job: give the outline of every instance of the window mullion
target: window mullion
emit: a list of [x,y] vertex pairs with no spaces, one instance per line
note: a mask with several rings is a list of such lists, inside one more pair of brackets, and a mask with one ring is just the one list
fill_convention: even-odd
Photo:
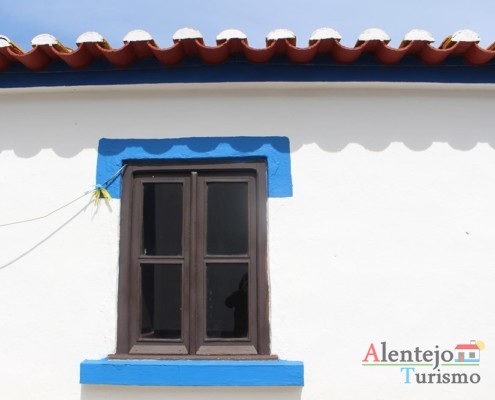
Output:
[[199,284],[198,257],[198,246],[197,242],[198,232],[197,233],[198,225],[197,207],[198,185],[198,173],[195,171],[191,171],[191,186],[189,202],[190,210],[188,224],[190,231],[188,244],[189,272],[189,286],[185,289],[188,299],[190,312],[189,317],[189,323],[188,342],[189,354],[195,354],[197,350],[198,344],[196,333],[198,329],[198,318],[200,311],[197,296]]

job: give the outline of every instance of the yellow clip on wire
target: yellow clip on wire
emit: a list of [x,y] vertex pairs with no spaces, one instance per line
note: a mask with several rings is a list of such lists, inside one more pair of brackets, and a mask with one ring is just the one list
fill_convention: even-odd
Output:
[[92,200],[93,200],[95,204],[97,204],[99,199],[103,197],[106,201],[110,201],[112,199],[107,189],[102,186],[103,185],[98,184],[97,186],[96,184],[94,191],[93,190]]

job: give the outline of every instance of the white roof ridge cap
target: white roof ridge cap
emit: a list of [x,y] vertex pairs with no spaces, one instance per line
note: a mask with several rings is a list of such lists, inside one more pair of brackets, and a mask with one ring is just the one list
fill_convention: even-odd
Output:
[[9,38],[8,37],[4,35],[0,35],[0,48],[10,47],[11,46],[11,42]]
[[174,33],[173,38],[174,41],[178,40],[193,39],[203,39],[203,36],[199,30],[193,28],[185,27],[180,29],[179,29]]
[[34,37],[31,42],[31,45],[34,46],[40,45],[40,46],[44,45],[48,45],[52,46],[60,43],[59,42],[54,36],[50,34],[44,33],[45,34],[40,34]]
[[278,29],[276,29],[268,33],[266,37],[266,40],[296,39],[296,37],[295,33],[288,29],[282,28]]
[[237,29],[228,29],[221,32],[216,36],[216,40],[219,41],[234,39],[247,39],[247,36],[241,31]]
[[471,30],[467,29],[462,29],[464,30],[459,30],[455,32],[452,36],[452,42],[479,42],[480,38],[479,34]]
[[76,43],[76,44],[89,43],[101,43],[105,41],[104,37],[99,33],[95,31],[89,31],[82,34],[77,38]]
[[136,29],[131,31],[130,31],[124,36],[123,41],[126,42],[151,41],[154,40],[150,33],[144,30],[140,29]]
[[358,38],[358,41],[364,41],[362,42],[374,40],[385,41],[387,42],[391,40],[390,36],[383,30],[379,28],[368,28],[361,32]]
[[310,41],[317,40],[331,39],[340,40],[342,39],[342,37],[338,31],[332,28],[326,27],[316,29],[310,36]]
[[425,41],[431,43],[435,42],[435,39],[430,32],[422,29],[412,29],[405,35],[403,40],[406,41]]

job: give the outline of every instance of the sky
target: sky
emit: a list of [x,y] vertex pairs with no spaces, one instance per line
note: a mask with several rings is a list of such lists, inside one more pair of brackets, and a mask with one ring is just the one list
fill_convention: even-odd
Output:
[[495,0],[417,0],[413,1],[389,0],[358,1],[354,0],[302,0],[298,1],[266,0],[229,1],[225,0],[137,0],[85,0],[81,1],[65,0],[16,0],[12,1],[0,0],[0,35],[5,35],[25,50],[29,50],[31,39],[39,34],[50,33],[67,47],[74,48],[77,37],[84,32],[95,31],[103,35],[113,48],[121,47],[123,38],[128,31],[142,29],[149,32],[160,47],[172,46],[172,36],[177,29],[188,27],[198,29],[203,35],[206,45],[215,45],[216,35],[226,29],[234,28],[243,31],[247,35],[250,46],[264,47],[266,33],[279,28],[289,29],[296,34],[298,47],[306,47],[312,31],[322,27],[330,27],[337,30],[343,37],[342,44],[353,47],[361,31],[370,28],[379,28],[390,34],[392,46],[398,46],[406,33],[415,28],[428,30],[437,41],[433,44],[438,46],[445,37],[461,29],[470,29],[481,35],[481,45],[487,47],[495,41]]

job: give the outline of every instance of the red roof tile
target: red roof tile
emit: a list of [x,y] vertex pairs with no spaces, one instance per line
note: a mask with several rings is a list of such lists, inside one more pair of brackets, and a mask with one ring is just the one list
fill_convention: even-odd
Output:
[[456,351],[457,349],[468,350],[479,350],[479,347],[475,344],[460,344],[455,347]]
[[55,37],[45,34],[36,36],[32,42],[33,49],[26,52],[4,36],[0,36],[0,70],[4,70],[16,63],[20,63],[32,70],[44,70],[52,61],[61,60],[72,68],[84,68],[97,59],[105,59],[114,66],[122,67],[129,66],[143,58],[152,57],[165,66],[179,63],[186,57],[195,56],[210,64],[224,63],[231,56],[243,55],[248,61],[255,63],[265,63],[280,55],[287,57],[292,63],[309,63],[315,56],[329,56],[338,63],[348,64],[356,62],[366,53],[374,55],[378,61],[384,64],[394,64],[400,62],[406,55],[414,55],[426,64],[440,64],[449,56],[461,56],[470,64],[478,65],[487,63],[495,57],[495,43],[485,49],[479,46],[479,36],[474,32],[467,30],[459,31],[448,37],[437,47],[430,45],[434,40],[428,32],[420,30],[413,30],[406,35],[398,48],[388,46],[390,39],[386,33],[378,29],[367,29],[358,37],[355,47],[347,47],[341,44],[339,33],[330,28],[322,28],[315,31],[311,37],[307,47],[296,47],[296,35],[289,31],[281,29],[269,33],[266,38],[266,48],[254,48],[249,46],[247,38],[242,32],[235,30],[227,30],[217,35],[217,43],[214,47],[205,45],[201,33],[195,29],[186,28],[176,31],[173,37],[174,44],[168,48],[162,48],[157,45],[149,33],[139,30],[129,32],[124,38],[124,45],[120,48],[112,48],[102,36],[95,32],[89,32],[80,36],[77,41],[77,48],[73,50],[59,42]]

